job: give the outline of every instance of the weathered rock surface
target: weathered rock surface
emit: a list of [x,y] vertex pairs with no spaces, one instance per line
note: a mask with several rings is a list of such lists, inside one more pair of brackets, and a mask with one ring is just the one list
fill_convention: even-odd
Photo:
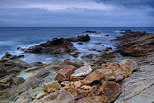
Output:
[[90,39],[89,35],[83,35],[79,36],[70,38],[67,38],[65,39],[71,42],[85,42],[90,40]]
[[105,97],[101,96],[90,96],[92,97],[88,97],[82,98],[75,102],[76,103],[106,103]]
[[154,100],[154,69],[153,71],[154,67],[154,66],[149,63],[152,63],[154,60],[154,55],[150,55],[147,57],[143,58],[139,57],[141,58],[135,58],[141,66],[140,65],[140,70],[133,73],[132,75],[121,82],[122,89],[122,93],[115,102],[116,103],[126,102],[129,103],[152,103]]
[[57,81],[53,81],[53,82],[44,83],[44,90],[49,93],[54,92],[60,89],[61,87],[61,86]]
[[88,31],[81,32],[84,33],[91,33],[100,34],[102,32],[92,31],[86,30]]
[[91,66],[83,66],[75,70],[73,74],[70,76],[77,76],[75,77],[81,76],[85,76],[92,72]]
[[70,42],[79,42],[77,41],[84,42],[89,41],[90,39],[89,35],[81,35],[81,36],[69,38],[63,38],[57,39],[59,38],[53,38],[52,40],[48,41],[45,43],[40,44],[38,45],[32,46],[25,50],[25,53],[37,53],[37,54],[41,53],[56,54],[67,53],[71,53],[75,51],[76,49],[72,43]]
[[77,68],[71,65],[67,65],[69,66],[66,66],[59,72],[58,73],[54,79],[55,80],[59,81],[60,82],[68,80],[70,80],[70,77],[73,72],[74,74],[74,72],[76,69]]
[[125,35],[119,37],[118,36],[116,40],[120,41],[120,43],[118,47],[118,51],[120,51],[120,53],[124,55],[137,57],[144,56],[150,54],[154,52],[154,34],[150,33],[142,32],[134,32],[130,30],[126,30],[125,32],[121,32]]
[[95,81],[106,80],[120,81],[126,77],[130,76],[134,70],[140,69],[139,68],[136,62],[130,59],[126,59],[126,60],[121,61],[121,63],[110,63],[106,65],[103,65],[101,69],[98,69],[94,71],[90,74],[83,80],[82,81],[83,84],[89,84]]
[[46,53],[53,54],[68,53],[73,52],[75,49],[76,51],[76,49],[71,42],[65,39],[61,38],[59,39],[53,39],[52,41],[48,41],[45,43],[44,43],[30,47],[29,48],[25,50],[25,53]]
[[2,77],[9,74],[14,74],[18,73],[23,70],[31,66],[31,65],[23,61],[22,61],[18,58],[21,58],[15,55],[12,55],[8,53],[6,53],[5,56],[4,55],[0,61],[0,77]]
[[56,64],[55,68],[57,68],[61,69],[68,65],[71,65],[76,67],[77,68],[78,68],[84,65],[84,62],[81,60],[76,59],[70,60],[71,59],[66,59],[62,62],[60,62]]
[[98,93],[102,94],[105,98],[107,103],[111,103],[112,102],[118,97],[121,92],[121,88],[119,84],[111,81],[104,81],[100,87],[98,89]]
[[39,100],[35,100],[31,103],[74,103],[75,101],[74,96],[70,93],[69,92],[64,90],[60,90],[60,91],[55,92],[46,96],[43,98]]

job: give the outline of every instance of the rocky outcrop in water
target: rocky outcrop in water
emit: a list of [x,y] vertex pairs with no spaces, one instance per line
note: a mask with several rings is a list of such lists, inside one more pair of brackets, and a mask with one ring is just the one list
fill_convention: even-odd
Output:
[[132,56],[137,57],[144,56],[150,54],[152,54],[154,51],[154,34],[152,33],[140,32],[136,32],[129,30],[127,30],[123,32],[120,32],[124,34],[124,35],[119,37],[118,36],[116,40],[120,41],[120,43],[118,47],[117,47],[119,52],[124,55],[128,56]]
[[71,42],[79,42],[81,45],[81,42],[85,42],[90,41],[90,36],[88,35],[83,35],[79,36],[70,38],[66,38],[66,40],[69,40]]
[[71,42],[65,39],[61,38],[62,39],[55,39],[51,41],[46,41],[48,42],[44,43],[30,47],[24,51],[26,52],[24,53],[39,53],[37,54],[42,53],[57,54],[64,53],[69,53],[75,51],[73,50],[77,50],[76,49]]
[[18,73],[23,70],[31,66],[31,65],[21,60],[20,61],[21,56],[12,55],[9,53],[5,53],[5,54],[0,61],[0,77],[2,77],[9,74],[14,74]]
[[86,30],[88,31],[81,32],[84,33],[91,33],[100,34],[102,32],[92,31]]
[[67,53],[71,53],[75,51],[76,49],[72,43],[70,42],[85,42],[90,40],[90,39],[89,35],[81,35],[81,36],[69,38],[63,38],[57,39],[59,38],[54,38],[50,41],[48,41],[45,43],[40,44],[38,45],[32,46],[25,50],[25,53],[37,53],[37,54],[41,53],[56,54]]

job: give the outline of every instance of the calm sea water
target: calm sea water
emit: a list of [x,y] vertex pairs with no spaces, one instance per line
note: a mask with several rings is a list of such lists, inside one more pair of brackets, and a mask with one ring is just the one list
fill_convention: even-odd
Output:
[[[25,58],[23,58],[24,61],[29,62],[39,61],[47,63],[53,61],[51,60],[61,59],[72,58],[71,56],[67,55],[52,55],[40,54],[42,55],[34,54],[25,54],[21,51],[19,51],[15,48],[20,47],[27,48],[30,46],[41,43],[48,41],[46,40],[50,40],[53,38],[59,38],[74,37],[80,35],[85,35],[81,32],[88,30],[94,30],[98,32],[101,32],[101,34],[89,34],[91,38],[91,42],[87,42],[82,45],[78,45],[77,43],[73,43],[76,48],[81,52],[81,56],[84,55],[92,53],[96,53],[97,52],[90,51],[87,49],[94,48],[100,50],[104,49],[107,47],[113,47],[114,50],[114,47],[115,43],[109,40],[116,38],[114,37],[119,36],[120,36],[119,31],[124,29],[128,29],[138,31],[144,31],[154,33],[154,27],[99,27],[95,28],[87,27],[82,28],[78,27],[45,27],[41,28],[37,27],[27,27],[29,28],[23,27],[4,27],[6,28],[1,27],[0,30],[0,54],[1,58],[3,56],[5,52],[9,52],[13,54],[18,54],[16,55],[24,54],[25,56]],[[98,41],[100,43],[101,41],[102,45],[97,45]],[[110,36],[105,36],[107,34]]]

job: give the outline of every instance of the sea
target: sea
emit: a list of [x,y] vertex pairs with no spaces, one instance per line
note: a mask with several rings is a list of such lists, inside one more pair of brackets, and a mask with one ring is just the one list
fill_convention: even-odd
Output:
[[[145,31],[150,33],[154,33],[154,27],[0,27],[0,57],[1,57],[7,52],[8,52],[15,55],[25,55],[25,56],[22,60],[29,63],[33,62],[37,62],[50,63],[54,60],[62,60],[67,59],[71,59],[75,58],[67,54],[63,54],[59,55],[58,54],[54,55],[50,54],[36,54],[24,53],[23,51],[17,50],[18,47],[27,48],[34,45],[38,44],[43,43],[49,40],[52,40],[52,38],[64,38],[75,37],[80,35],[84,35],[88,34],[91,38],[91,40],[87,42],[85,42],[81,45],[76,42],[73,42],[74,46],[78,49],[76,50],[82,53],[78,56],[79,60],[81,56],[91,54],[96,54],[99,52],[89,50],[92,49],[102,50],[106,49],[108,47],[112,47],[113,49],[111,50],[115,50],[116,48],[117,42],[111,41],[114,39],[118,36],[121,36],[120,31],[123,30],[124,30]],[[100,34],[95,34],[89,33],[91,34],[85,33],[81,33],[87,30],[101,32]]]

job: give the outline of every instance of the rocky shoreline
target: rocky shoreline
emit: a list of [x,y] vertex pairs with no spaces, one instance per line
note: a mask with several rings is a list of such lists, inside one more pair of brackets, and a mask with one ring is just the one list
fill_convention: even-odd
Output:
[[[76,59],[71,60],[67,59],[63,61],[54,61],[49,64],[44,64],[39,62],[31,63],[27,63],[19,59],[24,55],[17,56],[6,53],[5,55],[0,61],[0,102],[3,103],[112,103],[110,102],[121,103],[125,102],[128,103],[132,103],[140,101],[140,103],[145,103],[146,99],[148,101],[146,103],[152,103],[154,100],[153,96],[153,92],[146,97],[141,96],[146,94],[145,92],[153,91],[154,77],[153,73],[154,63],[154,34],[150,33],[142,32],[135,32],[130,30],[126,30],[122,32],[125,35],[118,37],[113,41],[119,41],[120,43],[117,47],[117,51],[113,52],[104,51],[98,54],[93,54],[82,56],[82,60]],[[27,49],[22,49],[26,53],[41,53],[56,54],[67,53],[77,55],[76,49],[71,42],[78,42],[80,43],[90,41],[90,36],[86,35],[70,38],[61,38],[59,39],[55,38],[42,44],[33,46]],[[20,74],[23,73],[32,74],[27,77],[21,77]],[[83,33],[93,33],[100,34],[95,31],[87,31]],[[119,53],[128,57],[122,58],[118,56]],[[88,64],[85,64],[85,61],[88,61]],[[150,100],[148,98],[151,96]]]

